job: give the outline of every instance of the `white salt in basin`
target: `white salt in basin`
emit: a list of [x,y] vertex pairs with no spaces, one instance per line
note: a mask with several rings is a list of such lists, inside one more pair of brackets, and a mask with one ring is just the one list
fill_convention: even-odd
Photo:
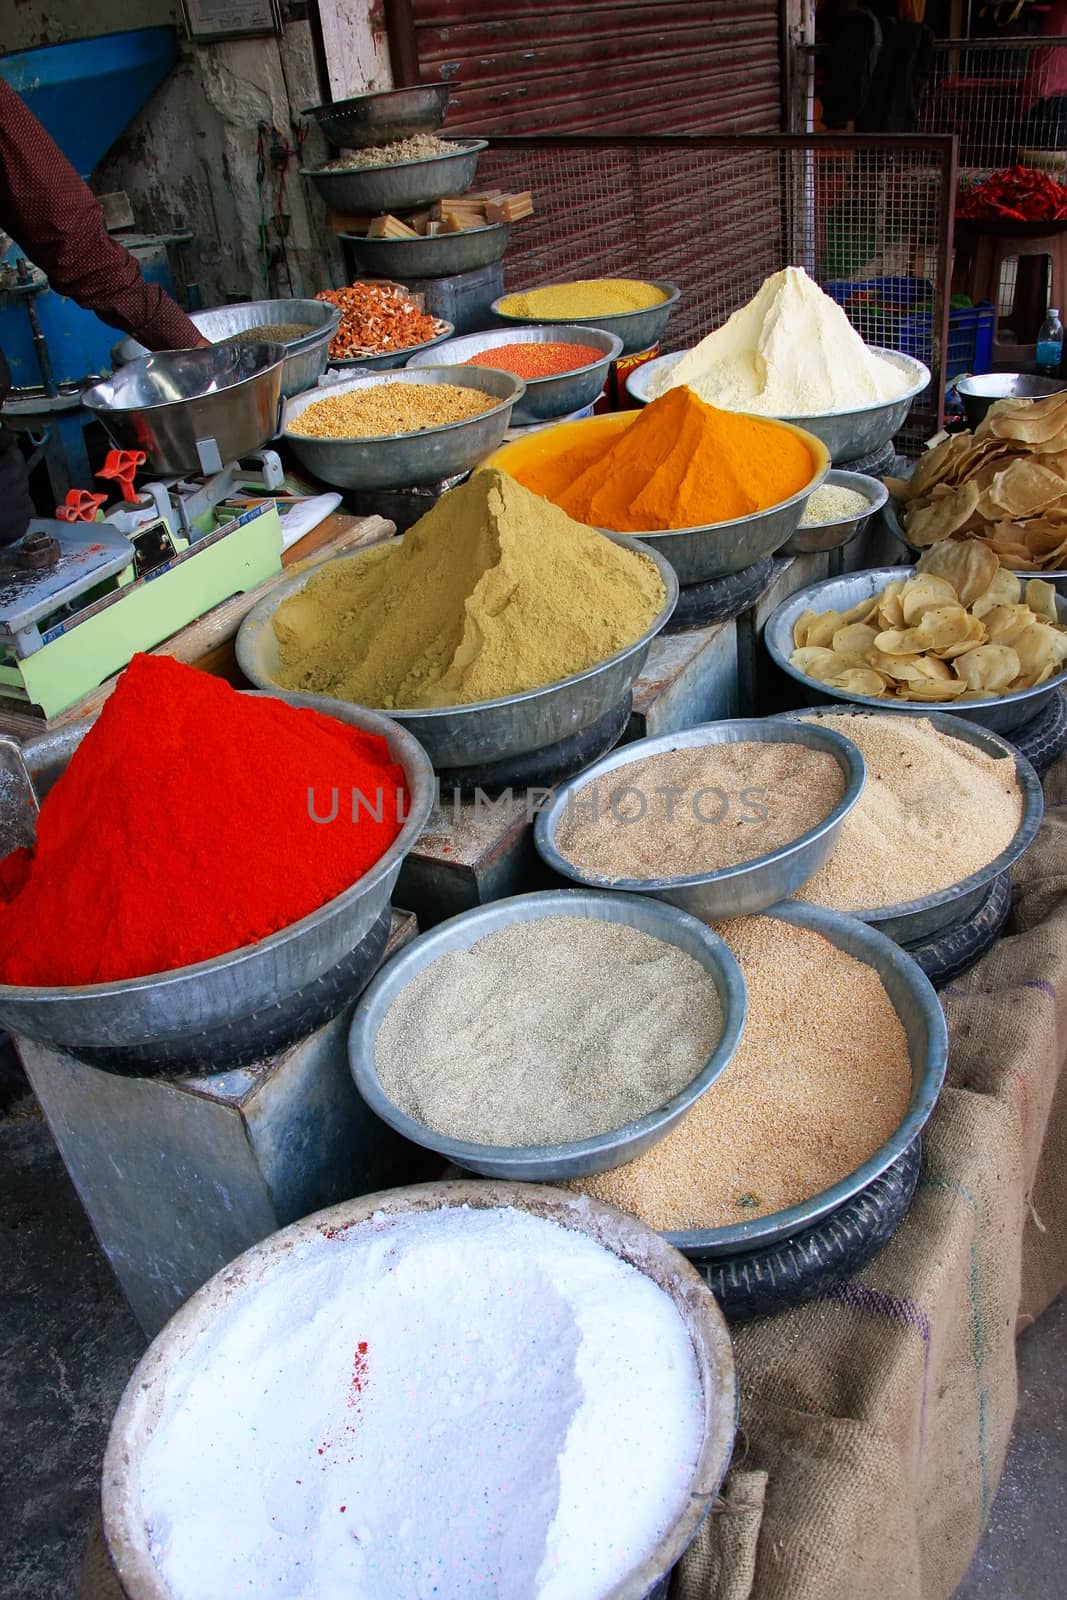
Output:
[[116,1572],[129,1600],[229,1600],[240,1593],[300,1600],[639,1600],[681,1556],[718,1488],[732,1449],[736,1400],[729,1336],[713,1298],[699,1275],[651,1229],[587,1197],[529,1185],[459,1181],[365,1197],[296,1224],[249,1251],[207,1283],[160,1333],[131,1379],[112,1426],[103,1472],[104,1530]]

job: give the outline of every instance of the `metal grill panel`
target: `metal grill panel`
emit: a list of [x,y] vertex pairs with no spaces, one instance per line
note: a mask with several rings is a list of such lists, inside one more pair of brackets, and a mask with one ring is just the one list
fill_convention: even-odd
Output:
[[1042,97],[1067,94],[1067,36],[972,42],[944,41],[936,48],[934,69],[923,99],[920,127],[926,132],[958,134],[960,167],[973,174],[1011,166],[1019,160],[1047,167],[1062,179],[1067,173],[1067,151],[1063,133],[1035,110]]

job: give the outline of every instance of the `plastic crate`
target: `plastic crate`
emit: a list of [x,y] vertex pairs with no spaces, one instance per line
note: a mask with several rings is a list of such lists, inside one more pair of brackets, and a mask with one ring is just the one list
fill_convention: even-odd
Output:
[[[907,277],[889,277],[860,281],[830,280],[822,288],[843,308],[866,343],[901,351],[929,364],[931,354],[933,285],[927,280]],[[945,383],[965,373],[979,374],[991,370],[996,311],[992,304],[982,303],[969,308],[950,308],[948,340],[943,375]]]

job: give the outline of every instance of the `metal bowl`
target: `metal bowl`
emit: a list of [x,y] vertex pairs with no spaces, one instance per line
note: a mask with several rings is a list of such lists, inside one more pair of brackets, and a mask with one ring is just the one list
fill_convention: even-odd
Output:
[[426,205],[444,197],[462,193],[473,185],[480,155],[488,147],[485,140],[455,141],[455,149],[449,153],[383,167],[340,169],[334,171],[301,169],[301,176],[311,179],[328,207],[341,213],[390,212]]
[[[586,327],[595,327],[614,334],[622,340],[622,353],[627,354],[647,349],[657,343],[662,336],[672,312],[681,297],[681,289],[672,283],[660,280],[641,279],[664,293],[666,299],[652,306],[631,312],[587,317],[571,316],[568,322]],[[514,290],[492,302],[491,310],[498,320],[513,326],[559,325],[560,317],[528,317],[512,315],[500,309],[502,302],[520,292]],[[565,285],[537,286],[540,287],[561,287]]]
[[548,1187],[462,1179],[380,1192],[353,1199],[289,1226],[239,1256],[186,1301],[151,1345],[128,1383],[112,1424],[102,1470],[103,1527],[110,1558],[124,1593],[138,1600],[173,1600],[154,1561],[142,1506],[140,1483],[142,1454],[157,1424],[171,1371],[249,1283],[255,1286],[268,1272],[283,1271],[294,1249],[317,1240],[325,1230],[346,1231],[377,1219],[451,1207],[470,1209],[510,1208],[527,1212],[592,1239],[656,1283],[672,1301],[687,1328],[698,1367],[704,1403],[703,1436],[686,1507],[637,1568],[612,1589],[610,1600],[643,1600],[653,1594],[692,1541],[725,1474],[732,1453],[737,1419],[737,1383],[729,1332],[712,1293],[698,1273],[654,1231],[634,1218],[587,1196]]
[[[514,406],[511,427],[534,425],[563,418],[594,403],[603,391],[610,366],[622,351],[622,341],[616,335],[597,329],[578,326],[553,324],[512,330],[476,333],[452,340],[440,353],[443,359],[460,364],[486,351],[514,344],[565,343],[582,343],[601,351],[599,359],[575,370],[555,376],[525,379],[525,392]],[[407,363],[413,367],[429,365],[432,357],[416,355]]]
[[508,245],[512,224],[501,222],[456,232],[408,239],[371,238],[364,234],[343,233],[338,236],[349,243],[352,255],[359,270],[371,275],[397,279],[402,282],[414,279],[444,277],[481,269],[501,259]]
[[384,145],[419,134],[435,134],[445,120],[451,86],[446,81],[403,88],[374,91],[327,104],[304,108],[301,115],[313,118],[328,141],[341,148],[361,148]]
[[[740,967],[722,940],[699,920],[648,898],[579,890],[552,890],[507,898],[461,913],[416,939],[375,977],[357,1004],[349,1035],[349,1064],[359,1093],[378,1117],[415,1144],[437,1151],[461,1168],[484,1176],[554,1183],[599,1173],[632,1161],[660,1140],[727,1067],[740,1041],[748,1002]],[[507,1146],[474,1143],[442,1134],[403,1112],[386,1093],[377,1074],[375,1058],[377,1035],[392,1004],[411,981],[442,955],[468,948],[489,935],[515,925],[563,915],[632,926],[685,952],[707,970],[715,985],[723,1017],[723,1031],[715,1049],[689,1084],[661,1107],[606,1133],[554,1145]]]
[[[899,541],[913,557],[921,557],[924,551],[910,543],[901,521],[897,502],[887,495],[886,502],[882,508],[882,519],[890,534]],[[1067,595],[1067,569],[1048,570],[1044,569],[1024,569],[1010,568],[1021,581],[1034,577],[1053,583],[1061,595]]]
[[[60,1049],[131,1047],[194,1037],[199,1033],[275,1005],[336,966],[368,932],[387,905],[403,859],[420,835],[434,803],[434,777],[427,757],[411,735],[384,716],[360,707],[287,694],[289,704],[310,707],[386,739],[393,760],[403,767],[410,797],[409,814],[395,842],[362,878],[313,913],[255,943],[199,963],[140,978],[83,986],[28,987],[0,984],[0,1027]],[[53,782],[92,725],[83,722],[28,742],[23,751],[30,770]]]
[[998,400],[1009,397],[1014,398],[1039,399],[1064,390],[1067,386],[1067,381],[1025,374],[1000,372],[963,376],[953,386],[961,399],[969,428],[974,429],[983,421],[991,406]]
[[[539,855],[554,872],[594,889],[637,893],[665,901],[706,921],[755,914],[797,893],[828,859],[836,845],[842,822],[859,799],[865,780],[865,764],[859,751],[846,737],[826,737],[832,730],[809,727],[768,719],[737,719],[712,723],[625,744],[559,787],[549,805],[538,813],[533,834]],[[582,869],[563,854],[556,841],[560,824],[589,784],[609,773],[621,775],[626,767],[652,756],[685,750],[736,743],[793,744],[832,755],[841,771],[845,786],[841,800],[817,826],[775,851],[726,868],[665,878],[612,878]],[[679,798],[683,805],[691,801],[684,795]]]
[[[498,445],[508,427],[514,402],[523,395],[523,381],[508,373],[486,369],[435,365],[346,380],[286,402],[283,415],[282,435],[300,463],[320,481],[335,488],[358,490],[389,489],[434,484],[472,468]],[[383,385],[396,383],[432,386],[446,384],[475,390],[494,399],[494,406],[473,418],[398,435],[346,439],[305,437],[299,433],[299,419],[307,407],[326,398]]]
[[[867,346],[870,352],[902,370],[908,376],[909,386],[905,393],[890,401],[881,401],[855,409],[806,415],[792,415],[775,419],[792,423],[819,438],[826,446],[835,465],[854,461],[883,447],[902,427],[914,400],[930,383],[930,371],[924,364],[911,356],[883,347]],[[657,377],[669,373],[688,352],[677,352],[650,361],[630,374],[626,386],[629,393],[642,406],[653,398],[651,390]]]
[[888,491],[882,481],[864,474],[834,469],[827,474],[826,486],[849,489],[864,495],[868,501],[867,510],[844,519],[806,525],[800,522],[795,533],[781,550],[782,555],[800,555],[827,551],[843,547],[863,531],[872,515],[881,510],[888,500]]
[[[974,746],[996,759],[1013,760],[1023,804],[1019,828],[1007,847],[985,867],[943,890],[912,901],[846,913],[878,929],[899,944],[910,945],[927,940],[947,926],[967,919],[977,910],[993,881],[1010,868],[1031,844],[1043,818],[1044,798],[1041,782],[1028,759],[1010,743],[989,730],[961,718],[934,711],[927,718],[941,734]],[[844,715],[858,718],[895,715],[891,710],[830,707],[814,707],[785,714],[790,719],[811,725],[826,717]]]
[[[618,545],[650,555],[657,566],[666,591],[663,608],[643,635],[633,644],[582,673],[544,687],[485,702],[457,706],[383,712],[417,738],[437,770],[494,763],[551,745],[592,725],[624,699],[643,667],[653,640],[669,620],[678,599],[678,584],[668,563],[637,541],[620,535],[607,535]],[[237,635],[236,652],[240,668],[248,680],[284,699],[310,700],[326,713],[343,703],[325,696],[293,696],[274,682],[279,653],[272,619],[281,601],[300,591],[312,574],[304,571],[281,583],[247,615]],[[359,554],[335,559],[359,560]]]
[[277,431],[285,348],[281,345],[253,343],[157,353],[135,360],[83,392],[80,403],[97,416],[118,448],[144,451],[151,470],[168,475],[216,471],[265,444]]
[[[799,492],[777,505],[738,519],[697,527],[633,534],[669,561],[682,585],[694,584],[738,572],[779,551],[796,531],[807,498],[824,480],[831,466],[825,445],[793,424],[764,419],[770,427],[791,428],[807,445],[815,464],[812,478]],[[607,449],[618,435],[637,420],[638,412],[627,412],[562,424],[503,446],[488,461],[523,482],[523,469],[587,441],[602,437]]]
[[[305,323],[307,329],[301,336],[282,342],[286,353],[282,371],[281,392],[282,399],[314,386],[326,367],[329,344],[341,320],[340,309],[315,299],[292,298],[245,302],[191,313],[191,320],[204,337],[215,343],[221,343],[248,329],[264,324]],[[150,353],[132,338],[120,342],[112,353],[118,365]]]
[[347,358],[331,358],[328,364],[331,370],[348,371],[354,377],[363,372],[386,371],[396,371],[407,365],[413,355],[434,350],[452,338],[455,330],[453,324],[444,321],[443,331],[427,341],[400,349],[381,353],[376,355]]
[[[892,581],[913,576],[916,568],[903,566],[853,572],[806,587],[782,602],[768,619],[764,632],[765,645],[777,667],[803,686],[815,704],[834,701],[907,715],[929,716],[931,712],[942,712],[1006,735],[1032,721],[1067,681],[1067,668],[1036,688],[1018,691],[990,700],[922,703],[884,700],[852,694],[821,684],[789,664],[793,648],[793,627],[799,615],[808,608],[819,614],[830,609],[844,611],[866,599],[872,599]],[[1067,626],[1067,601],[1058,595],[1057,606],[1061,626]]]
[[803,902],[779,905],[763,915],[814,931],[839,949],[877,971],[906,1032],[912,1071],[912,1095],[902,1122],[882,1146],[849,1175],[819,1193],[787,1209],[745,1222],[712,1228],[665,1231],[664,1237],[688,1256],[699,1259],[730,1256],[762,1248],[791,1237],[831,1213],[868,1186],[904,1153],[924,1127],[935,1105],[944,1080],[948,1051],[947,1024],[935,991],[917,963],[894,942],[862,921]]

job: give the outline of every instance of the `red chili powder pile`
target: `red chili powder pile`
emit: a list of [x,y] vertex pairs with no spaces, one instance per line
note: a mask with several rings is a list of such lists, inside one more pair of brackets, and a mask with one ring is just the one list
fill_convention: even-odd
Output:
[[[403,775],[383,740],[311,710],[238,693],[219,679],[164,656],[136,655],[95,723],[41,806],[34,849],[14,852],[0,863],[0,982],[23,985],[87,984],[144,976],[201,961],[262,939],[312,912],[361,878],[396,838],[407,810]],[[363,797],[353,824],[353,790]]]
[[560,375],[603,359],[604,352],[592,346],[560,342],[539,343],[513,343],[490,348],[461,364],[501,369],[523,378],[536,378]]

